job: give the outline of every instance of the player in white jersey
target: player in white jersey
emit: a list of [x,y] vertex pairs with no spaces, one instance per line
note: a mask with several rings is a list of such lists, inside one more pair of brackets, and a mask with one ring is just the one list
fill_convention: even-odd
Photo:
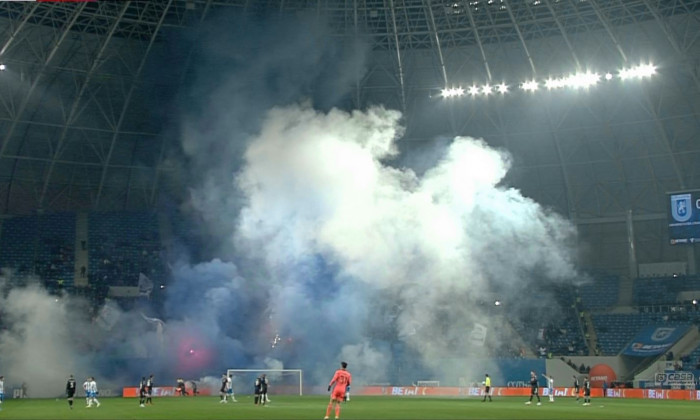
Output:
[[547,380],[547,386],[548,390],[549,402],[554,402],[554,380],[552,376],[550,375],[542,374]]
[[92,401],[91,401],[89,388],[90,382],[90,378],[88,377],[83,384],[83,387],[86,399],[86,406],[87,408],[91,407]]
[[233,402],[237,402],[233,389],[232,380],[232,375],[228,375],[226,379],[227,379],[226,386],[226,398],[231,401]]
[[4,397],[4,376],[0,375],[0,410],[2,410],[1,405],[3,403]]
[[90,381],[88,387],[91,397],[91,402],[90,406],[91,406],[93,401],[96,405],[98,407],[100,406],[100,402],[97,398],[98,393],[97,384],[93,376],[92,378],[91,376]]

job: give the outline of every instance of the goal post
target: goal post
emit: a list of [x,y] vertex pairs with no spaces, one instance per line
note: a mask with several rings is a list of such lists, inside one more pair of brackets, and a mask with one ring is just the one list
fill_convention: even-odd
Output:
[[235,394],[247,394],[252,393],[254,386],[255,379],[264,373],[268,379],[270,389],[272,394],[293,395],[303,395],[303,371],[300,369],[227,369],[226,376],[232,376],[232,382]]

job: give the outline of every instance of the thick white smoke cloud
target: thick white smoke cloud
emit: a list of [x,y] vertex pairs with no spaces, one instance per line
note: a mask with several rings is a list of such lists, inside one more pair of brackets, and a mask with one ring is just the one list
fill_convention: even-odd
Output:
[[[349,113],[337,110],[321,113],[304,104],[270,110],[259,135],[253,138],[245,155],[245,166],[236,179],[246,199],[235,236],[238,250],[262,261],[271,281],[270,299],[277,327],[294,335],[316,337],[318,327],[327,332],[339,351],[336,358],[351,354],[366,355],[353,362],[369,378],[385,376],[391,356],[377,353],[367,336],[368,314],[382,312],[382,306],[394,306],[398,333],[409,348],[421,355],[425,364],[440,371],[444,360],[468,349],[467,335],[476,320],[485,317],[473,304],[497,292],[505,301],[528,288],[538,288],[535,272],[543,278],[564,282],[576,275],[568,243],[576,232],[570,224],[514,190],[499,185],[510,166],[507,153],[489,148],[483,141],[467,138],[456,138],[438,164],[419,178],[411,170],[388,165],[395,153],[395,142],[401,136],[400,113],[379,108]],[[328,273],[299,273],[301,268],[318,258],[334,268]],[[389,301],[370,301],[378,292],[392,295]],[[537,296],[528,302],[520,296],[518,306],[537,305]]]
[[[71,319],[71,307],[64,302],[50,296],[36,285],[25,288],[18,288],[11,290],[6,294],[0,292],[0,306],[3,314],[2,321],[6,329],[0,332],[0,357],[2,361],[2,373],[6,378],[6,392],[9,393],[12,386],[18,386],[24,383],[29,384],[27,391],[29,395],[59,395],[68,374],[75,372],[79,364],[79,355],[73,343],[77,333],[72,327],[86,325],[78,314],[76,319]],[[0,287],[4,281],[0,278]]]
[[10,270],[4,270],[0,280],[0,315],[3,327],[0,331],[0,373],[5,376],[5,388],[8,395],[15,389],[22,386],[29,397],[51,397],[62,395],[69,374],[73,374],[80,383],[88,376],[94,376],[106,396],[132,378],[118,368],[120,356],[138,357],[145,358],[153,349],[154,337],[150,328],[138,320],[135,313],[125,313],[115,307],[107,306],[113,310],[93,314],[87,301],[80,297],[51,294],[41,286],[38,278],[14,275]]

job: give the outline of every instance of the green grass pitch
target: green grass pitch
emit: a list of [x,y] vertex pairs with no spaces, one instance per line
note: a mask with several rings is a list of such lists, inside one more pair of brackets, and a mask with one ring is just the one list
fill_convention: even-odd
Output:
[[[543,399],[542,406],[524,406],[525,399],[516,397],[498,398],[490,403],[476,399],[432,398],[365,397],[359,396],[342,405],[341,419],[696,419],[700,418],[700,402],[694,401],[643,400],[627,399],[594,399],[590,406],[585,407],[571,398],[560,398],[552,404]],[[237,396],[239,403],[219,404],[218,397],[200,397],[156,398],[153,405],[140,409],[137,399],[103,398],[99,408],[85,408],[85,398],[76,398],[73,410],[69,409],[66,400],[45,399],[6,400],[1,406],[0,420],[11,419],[228,419],[323,419],[329,397],[321,396],[273,396],[272,403],[264,407],[254,405],[251,396]]]

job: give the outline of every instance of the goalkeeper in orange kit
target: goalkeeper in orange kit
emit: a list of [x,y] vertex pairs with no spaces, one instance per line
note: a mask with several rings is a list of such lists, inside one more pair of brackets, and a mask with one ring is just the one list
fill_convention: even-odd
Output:
[[341,362],[341,369],[337,370],[329,384],[328,389],[331,393],[330,399],[324,419],[328,419],[331,411],[335,405],[335,417],[337,420],[340,416],[340,409],[341,403],[345,398],[347,392],[349,392],[351,381],[351,375],[347,370],[347,362]]

